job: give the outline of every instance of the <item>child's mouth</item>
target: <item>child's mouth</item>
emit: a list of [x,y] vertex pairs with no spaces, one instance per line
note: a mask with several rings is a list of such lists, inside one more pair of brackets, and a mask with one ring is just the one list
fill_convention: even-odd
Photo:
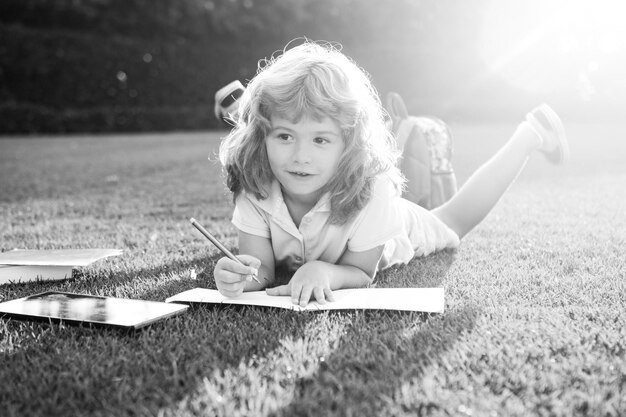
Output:
[[304,172],[292,171],[293,172],[289,172],[293,175],[301,177],[306,177],[312,175]]

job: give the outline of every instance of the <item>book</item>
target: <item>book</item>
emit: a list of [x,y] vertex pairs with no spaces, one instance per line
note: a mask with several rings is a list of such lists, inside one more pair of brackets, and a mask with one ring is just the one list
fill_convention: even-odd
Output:
[[153,323],[182,313],[187,310],[189,306],[161,302],[98,296],[55,291],[51,291],[0,303],[0,315],[5,319],[12,319],[61,322],[72,324],[89,325],[130,329],[138,329],[149,325]]
[[96,261],[107,257],[120,255],[122,251],[118,249],[69,249],[47,250],[30,250],[17,249],[0,253],[0,285],[13,282],[26,282],[38,280],[59,280],[72,278],[72,268],[86,266]]
[[194,304],[198,303],[217,304],[247,305],[280,308],[301,311],[309,311],[359,309],[373,309],[411,311],[434,313],[444,313],[444,288],[366,288],[333,290],[335,301],[322,304],[312,300],[305,308],[294,304],[289,296],[268,296],[265,291],[258,291],[246,292],[234,298],[224,296],[217,290],[202,288],[195,288],[180,293],[166,299],[167,303],[177,303]]
[[73,266],[56,266],[50,265],[46,266],[30,265],[0,265],[0,284],[3,284],[13,282],[26,282],[36,280],[58,280],[71,279],[73,271]]

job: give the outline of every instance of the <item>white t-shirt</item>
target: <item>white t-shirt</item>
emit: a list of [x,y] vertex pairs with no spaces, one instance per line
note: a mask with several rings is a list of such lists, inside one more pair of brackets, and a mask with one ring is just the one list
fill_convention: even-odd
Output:
[[270,185],[268,198],[261,200],[250,194],[243,192],[237,197],[232,222],[242,232],[271,239],[276,265],[284,265],[293,271],[307,261],[318,260],[336,264],[347,248],[354,252],[366,251],[384,244],[383,256],[378,266],[379,271],[395,264],[407,263],[415,256],[424,256],[441,249],[458,246],[459,238],[451,229],[429,211],[401,197],[392,184],[384,175],[374,182],[371,199],[358,214],[342,225],[330,224],[330,202],[327,194],[303,217],[299,227],[295,225],[284,202],[279,182],[275,181]]

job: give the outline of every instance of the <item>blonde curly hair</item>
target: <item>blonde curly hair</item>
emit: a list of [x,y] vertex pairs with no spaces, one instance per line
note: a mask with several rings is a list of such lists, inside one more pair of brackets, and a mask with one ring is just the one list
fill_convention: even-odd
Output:
[[379,174],[387,174],[400,191],[405,181],[397,166],[399,154],[393,136],[385,124],[385,113],[377,93],[370,81],[368,74],[342,53],[336,44],[307,41],[260,62],[256,76],[250,81],[240,100],[239,114],[234,121],[234,128],[221,142],[219,156],[226,175],[226,184],[236,197],[242,190],[261,199],[267,198],[268,186],[274,178],[269,163],[265,145],[265,138],[271,128],[270,119],[272,115],[296,122],[304,116],[320,119],[328,116],[340,126],[345,147],[338,166],[338,172],[323,190],[330,193],[331,214],[330,221],[335,224],[343,224],[367,204],[370,198],[373,181]]

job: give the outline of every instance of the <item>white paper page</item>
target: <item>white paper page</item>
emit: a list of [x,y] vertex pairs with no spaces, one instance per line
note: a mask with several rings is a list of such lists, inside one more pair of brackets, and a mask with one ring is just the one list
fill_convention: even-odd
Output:
[[23,265],[68,266],[85,266],[97,260],[111,256],[121,255],[122,251],[119,249],[70,249],[48,250],[30,250],[16,249],[11,251],[0,253],[0,264],[11,265]]
[[311,302],[304,308],[293,304],[289,296],[268,296],[265,291],[247,292],[236,298],[225,297],[216,290],[201,288],[195,288],[167,298],[165,302],[176,302],[228,304],[263,306],[299,310],[378,309],[444,313],[444,288],[369,288],[337,290],[333,291],[335,301],[322,304]]

